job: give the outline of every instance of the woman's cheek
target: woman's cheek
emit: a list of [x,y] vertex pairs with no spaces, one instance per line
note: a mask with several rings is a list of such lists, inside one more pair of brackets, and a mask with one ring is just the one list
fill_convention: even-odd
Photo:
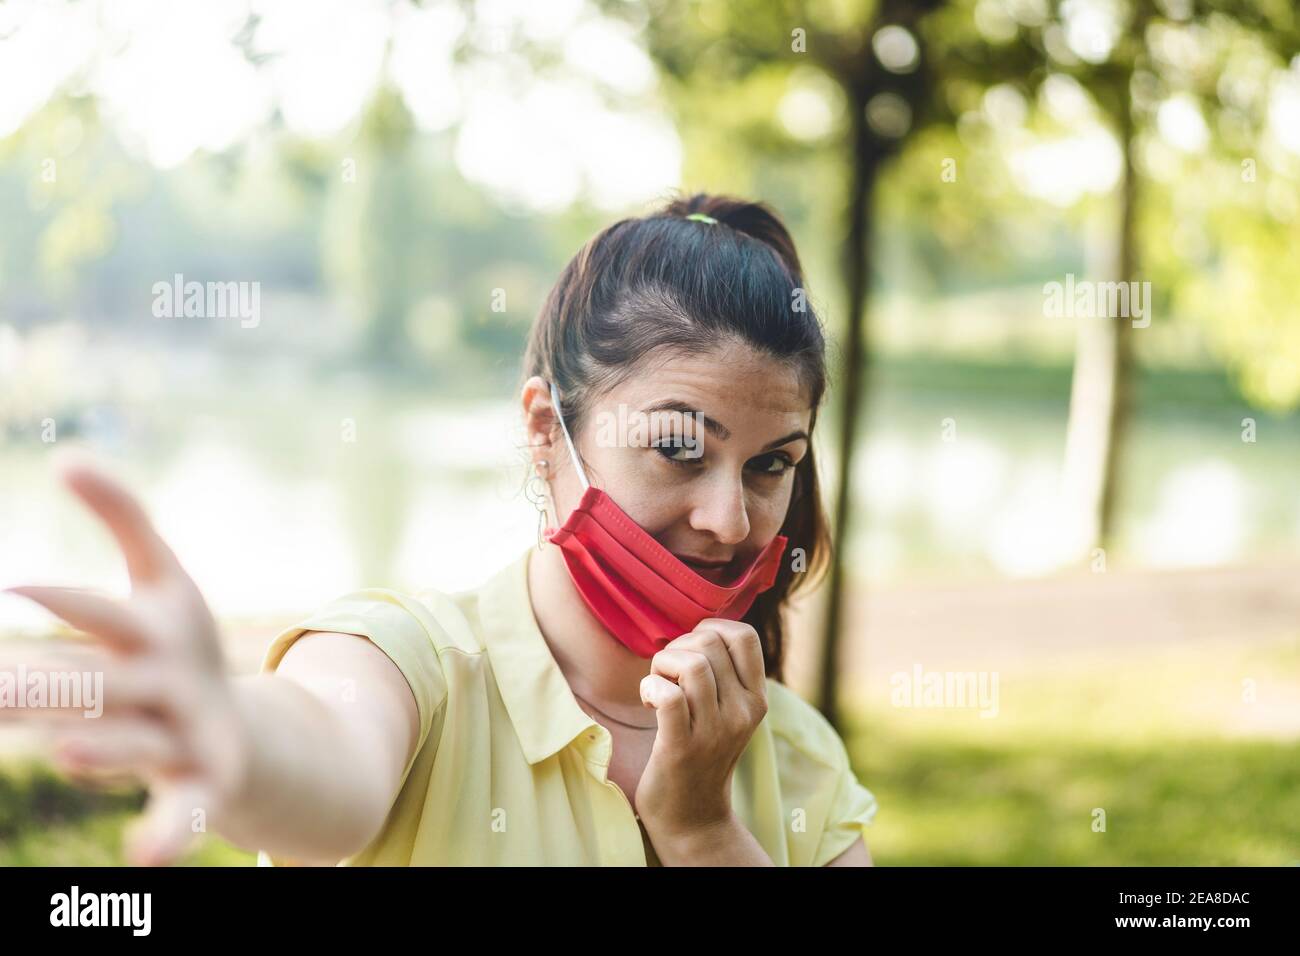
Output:
[[683,511],[680,498],[673,495],[666,495],[662,484],[639,482],[635,485],[625,485],[629,489],[613,499],[638,525],[655,535],[674,526],[683,519]]
[[775,536],[784,522],[791,498],[792,486],[790,482],[784,482],[782,488],[766,494],[758,493],[751,495],[749,509],[752,532],[757,536],[767,540]]

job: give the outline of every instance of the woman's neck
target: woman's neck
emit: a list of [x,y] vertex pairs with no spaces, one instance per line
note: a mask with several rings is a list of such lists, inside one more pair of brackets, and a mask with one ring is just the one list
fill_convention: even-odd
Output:
[[542,634],[573,692],[612,716],[636,724],[653,724],[653,715],[641,702],[640,681],[650,673],[650,660],[635,654],[612,637],[588,609],[572,582],[559,547],[547,545],[540,551],[530,550],[527,566],[527,582],[532,609]]

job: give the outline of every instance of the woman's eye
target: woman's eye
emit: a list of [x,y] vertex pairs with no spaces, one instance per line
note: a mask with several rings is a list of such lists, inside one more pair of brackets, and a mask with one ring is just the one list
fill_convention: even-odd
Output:
[[[651,445],[665,459],[675,464],[686,465],[703,461],[697,451],[677,438],[672,438]],[[780,476],[796,464],[785,452],[777,452],[751,459],[750,466],[752,470],[764,476]]]
[[783,453],[773,453],[753,460],[759,463],[756,470],[763,474],[776,476],[782,474],[794,465],[792,459]]
[[666,459],[678,463],[686,463],[699,456],[691,455],[692,449],[679,439],[673,438],[661,441],[652,446]]

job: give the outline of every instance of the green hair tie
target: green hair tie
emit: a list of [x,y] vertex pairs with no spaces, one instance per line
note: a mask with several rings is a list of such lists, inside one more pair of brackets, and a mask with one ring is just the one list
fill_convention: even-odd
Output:
[[711,224],[717,224],[718,220],[705,214],[696,212],[684,217],[689,220],[695,220]]

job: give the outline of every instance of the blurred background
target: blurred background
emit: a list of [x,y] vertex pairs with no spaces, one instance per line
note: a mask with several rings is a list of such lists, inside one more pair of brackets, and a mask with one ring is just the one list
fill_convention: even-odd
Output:
[[[777,0],[398,2],[27,2],[0,0],[0,582],[127,587],[108,535],[50,480],[49,455],[64,443],[90,447],[135,487],[223,623],[232,667],[251,673],[277,631],[355,586],[470,588],[535,540],[515,394],[525,333],[562,266],[593,233],[622,217],[645,214],[677,192],[724,192],[769,202],[794,233],[831,345],[836,379],[816,437],[840,542],[834,579],[797,607],[786,680],[835,721],[880,809],[870,845],[877,864],[1251,865],[1300,863],[1300,216],[1300,20],[1290,0]],[[121,863],[121,824],[143,803],[139,790],[75,788],[10,741],[0,748],[0,865]],[[1148,290],[1143,318],[1052,309],[1050,289],[1126,281]],[[158,305],[187,281],[254,289],[256,311],[186,316]],[[996,710],[899,698],[929,676],[972,673],[996,680]],[[49,617],[14,597],[0,599],[0,634],[49,633]],[[251,864],[254,856],[210,838],[191,857],[195,864]]]

